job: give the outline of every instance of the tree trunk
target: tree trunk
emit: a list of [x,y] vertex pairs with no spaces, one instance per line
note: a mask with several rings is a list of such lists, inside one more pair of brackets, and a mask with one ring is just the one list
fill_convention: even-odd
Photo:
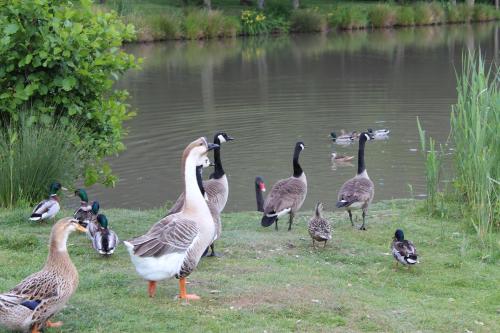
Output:
[[258,0],[258,9],[263,10],[264,8],[264,4],[265,0]]
[[466,0],[466,4],[469,6],[474,6],[475,0]]
[[298,9],[299,7],[299,0],[292,0],[293,8],[294,9]]
[[500,5],[500,1],[498,0],[494,0],[496,10],[499,10]]
[[206,8],[210,11],[211,9],[211,0],[203,0],[204,3]]
[[456,6],[456,0],[450,0],[451,5]]

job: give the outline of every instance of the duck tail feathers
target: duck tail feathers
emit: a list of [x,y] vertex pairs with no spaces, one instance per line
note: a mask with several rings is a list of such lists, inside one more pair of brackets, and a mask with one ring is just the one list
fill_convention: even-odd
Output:
[[35,213],[31,214],[31,215],[29,219],[32,221],[37,221],[41,220],[42,216],[42,214]]

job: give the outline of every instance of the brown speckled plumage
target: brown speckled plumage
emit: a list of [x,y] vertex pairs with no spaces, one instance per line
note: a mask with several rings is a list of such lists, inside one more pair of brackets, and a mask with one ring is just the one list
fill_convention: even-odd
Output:
[[332,235],[331,234],[331,225],[329,221],[322,216],[323,203],[318,203],[316,206],[315,215],[309,220],[308,227],[308,231],[313,241],[313,246],[315,245],[315,241],[321,242],[325,242],[325,247],[327,241],[331,239]]

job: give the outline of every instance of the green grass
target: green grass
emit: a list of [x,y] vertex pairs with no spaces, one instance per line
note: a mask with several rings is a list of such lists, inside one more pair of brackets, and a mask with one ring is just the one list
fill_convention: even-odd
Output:
[[[460,219],[436,220],[419,213],[423,203],[406,199],[376,203],[371,207],[368,218],[368,231],[362,232],[351,228],[346,213],[326,213],[334,223],[333,240],[323,249],[313,250],[305,224],[312,212],[300,212],[291,233],[286,231],[284,221],[278,232],[260,227],[260,214],[252,212],[223,214],[223,235],[216,248],[224,257],[202,259],[197,269],[189,278],[188,290],[201,296],[203,300],[187,304],[174,298],[178,290],[176,279],[160,282],[156,299],[147,298],[146,283],[135,272],[125,248],[121,245],[112,257],[105,259],[95,253],[84,235],[71,235],[69,241],[70,254],[80,274],[80,286],[66,308],[53,319],[65,322],[63,329],[49,329],[48,332],[158,332],[173,331],[196,332],[414,332],[462,332],[466,329],[475,332],[500,332],[498,317],[500,295],[495,292],[500,282],[499,250],[482,260],[477,239]],[[0,210],[0,267],[0,291],[5,291],[42,266],[46,258],[47,242],[51,224],[38,225],[26,222],[29,210],[16,209],[12,211]],[[106,211],[112,229],[124,240],[143,233],[161,216],[164,210],[139,211],[111,209]],[[392,270],[393,259],[388,253],[394,230],[399,227],[403,228],[407,237],[415,242],[421,256],[421,264],[409,270],[402,267]]]

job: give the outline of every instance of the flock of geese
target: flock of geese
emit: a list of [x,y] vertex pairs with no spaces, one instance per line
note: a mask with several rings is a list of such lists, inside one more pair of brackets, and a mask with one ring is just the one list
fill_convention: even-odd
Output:
[[[197,266],[201,258],[211,249],[209,256],[217,256],[213,243],[222,236],[221,214],[227,202],[229,191],[228,180],[221,162],[221,145],[234,139],[222,131],[214,135],[214,143],[209,143],[204,136],[192,142],[183,150],[181,168],[184,180],[184,190],[170,210],[144,234],[123,242],[138,274],[148,282],[148,295],[154,298],[157,282],[174,277],[179,279],[179,298],[189,300],[199,299],[198,295],[186,293],[186,279]],[[112,255],[119,241],[115,233],[109,229],[106,216],[99,213],[99,202],[89,203],[86,191],[78,188],[75,192],[82,202],[72,217],[61,218],[53,227],[50,238],[48,259],[42,270],[29,276],[14,288],[0,296],[0,325],[10,330],[36,333],[45,328],[62,326],[61,322],[51,322],[51,318],[62,309],[78,286],[78,273],[68,254],[66,245],[69,234],[78,230],[86,233],[97,252],[103,255]],[[304,202],[307,194],[307,178],[299,162],[300,153],[306,148],[303,142],[296,142],[293,155],[293,174],[289,177],[276,182],[264,200],[263,193],[266,189],[262,177],[255,178],[257,209],[262,212],[261,225],[267,227],[274,224],[277,231],[279,219],[288,215],[288,230],[291,230],[294,218]],[[359,141],[357,174],[343,184],[339,191],[336,206],[347,211],[352,225],[352,210],[362,210],[363,224],[358,228],[366,231],[366,214],[374,195],[374,185],[367,174],[364,156],[365,143],[374,138],[376,132],[368,131],[358,134],[350,132],[350,139]],[[314,214],[308,224],[308,230],[315,248],[315,242],[324,242],[324,246],[332,237],[331,223],[322,215],[323,203],[317,203]],[[58,182],[50,186],[49,198],[37,205],[29,220],[42,221],[54,217],[60,209],[58,193],[63,188]],[[394,258],[405,266],[418,263],[415,246],[404,238],[403,230],[397,229],[391,247]],[[214,151],[214,171],[207,180],[203,180],[202,170],[212,164],[207,155],[210,150]],[[340,139],[336,135],[332,134],[332,138]]]

